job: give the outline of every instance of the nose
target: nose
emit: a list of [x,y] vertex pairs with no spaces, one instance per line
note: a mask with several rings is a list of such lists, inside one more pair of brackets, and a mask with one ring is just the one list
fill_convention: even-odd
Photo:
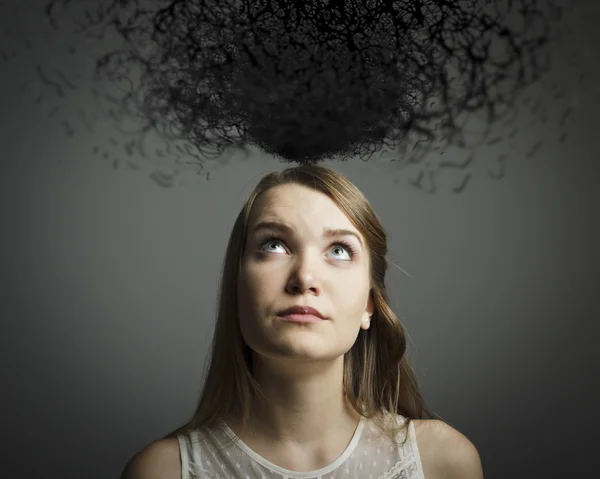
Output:
[[320,289],[315,274],[315,269],[309,263],[309,261],[301,260],[291,273],[286,288],[287,291],[292,294],[303,294],[308,291],[312,291],[315,294],[320,294]]
[[310,291],[314,294],[318,294],[318,288],[314,286],[307,286],[307,284],[303,282],[297,282],[291,283],[291,281],[288,285],[287,290],[290,294],[298,295],[299,294],[304,294],[308,291]]

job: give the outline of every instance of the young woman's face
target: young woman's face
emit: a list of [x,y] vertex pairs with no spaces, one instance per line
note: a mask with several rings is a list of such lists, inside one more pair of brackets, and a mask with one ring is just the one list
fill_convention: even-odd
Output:
[[[307,361],[332,360],[345,354],[355,342],[361,328],[368,329],[368,321],[374,310],[370,296],[369,255],[364,238],[332,200],[324,194],[300,185],[290,184],[274,188],[261,195],[254,204],[249,220],[247,238],[238,285],[238,299],[241,331],[245,341],[254,352],[265,357],[295,359]],[[327,319],[314,323],[295,323],[283,321],[277,313],[294,305],[310,306],[318,310]],[[344,233],[331,236],[324,234],[325,229],[348,230],[356,235]],[[268,222],[288,225],[287,229],[260,225]]]

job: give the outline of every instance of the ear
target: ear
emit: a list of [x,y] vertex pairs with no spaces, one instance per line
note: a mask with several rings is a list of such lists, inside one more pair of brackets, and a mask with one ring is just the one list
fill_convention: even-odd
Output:
[[361,324],[361,328],[367,330],[370,326],[370,322],[374,312],[374,303],[372,295],[372,288],[369,293],[369,296],[366,309],[363,315],[363,319]]
[[374,313],[374,305],[373,294],[373,290],[372,288],[369,292],[369,296],[367,306],[367,312],[370,318]]

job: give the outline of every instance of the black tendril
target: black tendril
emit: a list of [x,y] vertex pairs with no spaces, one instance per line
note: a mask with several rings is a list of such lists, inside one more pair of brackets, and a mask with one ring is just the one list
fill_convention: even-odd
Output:
[[[217,158],[227,148],[257,147],[284,162],[313,165],[327,159],[347,160],[356,156],[365,161],[383,148],[402,147],[403,162],[419,161],[436,144],[464,147],[470,142],[464,126],[467,118],[474,115],[488,126],[511,117],[520,94],[550,69],[545,45],[553,39],[553,26],[561,19],[562,9],[552,0],[228,0],[177,0],[167,1],[105,0],[86,8],[80,31],[93,38],[101,38],[110,30],[124,40],[124,45],[99,57],[96,66],[97,79],[129,82],[129,90],[123,98],[113,98],[112,117],[133,114],[143,123],[142,131],[154,130],[164,138],[187,141],[187,152],[197,151],[202,158]],[[57,30],[74,0],[51,0],[46,5],[46,16]]]

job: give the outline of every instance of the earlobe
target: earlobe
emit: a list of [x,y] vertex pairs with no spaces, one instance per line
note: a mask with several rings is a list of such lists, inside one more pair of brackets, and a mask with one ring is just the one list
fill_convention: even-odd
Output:
[[361,327],[365,330],[369,329],[370,325],[370,322],[374,313],[374,302],[372,298],[372,288],[369,293],[369,296],[367,306],[364,317],[363,318]]
[[367,307],[367,311],[369,315],[369,317],[372,317],[374,313],[374,308],[373,293],[373,289],[371,289],[369,293],[368,303]]

